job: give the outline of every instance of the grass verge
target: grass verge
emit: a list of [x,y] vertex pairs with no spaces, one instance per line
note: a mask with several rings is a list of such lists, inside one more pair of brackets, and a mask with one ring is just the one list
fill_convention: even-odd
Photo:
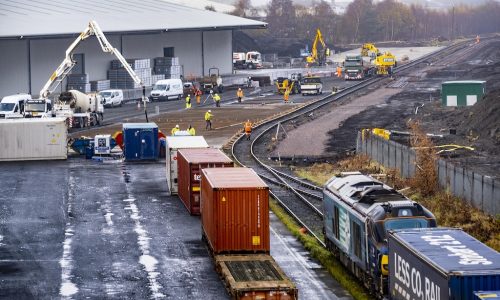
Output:
[[270,207],[273,212],[284,224],[290,231],[304,246],[310,253],[312,257],[318,260],[339,283],[342,286],[357,300],[365,300],[372,299],[369,295],[366,290],[359,282],[356,278],[352,276],[334,256],[312,237],[306,234],[301,233],[299,224],[291,217],[283,209],[276,200],[271,198],[270,203]]

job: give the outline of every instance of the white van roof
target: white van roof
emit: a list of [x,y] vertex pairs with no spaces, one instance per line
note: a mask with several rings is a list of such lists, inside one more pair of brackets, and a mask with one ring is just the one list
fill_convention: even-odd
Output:
[[106,92],[122,92],[122,90],[120,89],[107,89],[105,90],[99,91],[99,93]]
[[3,97],[1,101],[1,103],[16,103],[20,100],[24,100],[31,99],[31,95],[29,94],[14,94],[16,95],[11,95]]
[[154,84],[168,84],[174,82],[180,82],[182,83],[181,79],[161,79],[163,80],[159,80]]

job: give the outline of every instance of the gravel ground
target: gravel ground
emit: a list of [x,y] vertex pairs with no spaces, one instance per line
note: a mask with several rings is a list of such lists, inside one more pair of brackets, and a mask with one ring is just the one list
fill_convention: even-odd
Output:
[[[344,117],[339,128],[333,129],[318,122],[318,126],[308,127],[300,126],[296,131],[288,130],[288,137],[279,144],[287,143],[295,148],[303,148],[309,151],[302,152],[303,156],[318,153],[317,146],[308,147],[311,140],[300,147],[300,140],[289,143],[287,138],[313,135],[319,140],[323,140],[321,136],[328,135],[327,146],[320,155],[329,156],[343,153],[354,148],[356,132],[361,129],[378,127],[396,130],[407,130],[406,122],[411,118],[415,118],[414,112],[416,106],[425,105],[417,117],[421,119],[423,127],[427,132],[439,134],[447,133],[451,127],[460,129],[463,133],[437,143],[444,144],[450,141],[463,145],[471,145],[476,147],[476,151],[472,153],[461,154],[457,152],[455,157],[450,157],[453,161],[486,175],[499,176],[498,168],[500,160],[497,137],[500,117],[499,111],[493,107],[487,109],[475,108],[441,108],[439,104],[440,98],[440,86],[443,81],[467,79],[487,80],[487,92],[500,87],[500,56],[498,50],[500,43],[498,39],[470,45],[464,49],[438,61],[434,61],[422,69],[400,77],[394,82],[403,82],[402,90],[388,98],[378,89],[362,97],[383,104],[373,106],[368,109]],[[477,128],[482,121],[490,123],[481,134],[476,134],[472,138],[466,134],[471,129]],[[329,113],[320,118],[326,122],[338,118],[338,109],[332,108]],[[496,91],[489,97],[497,99]],[[281,153],[286,152],[280,144],[279,148]],[[471,112],[475,116],[469,121]]]

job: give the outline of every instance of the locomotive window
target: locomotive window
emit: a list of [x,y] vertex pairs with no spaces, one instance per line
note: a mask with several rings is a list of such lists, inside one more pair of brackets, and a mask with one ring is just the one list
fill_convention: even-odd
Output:
[[340,236],[339,231],[340,233],[339,226],[339,209],[336,205],[334,208],[333,225],[333,232],[336,239],[339,240]]
[[400,219],[396,219],[386,220],[384,226],[386,231],[391,230],[397,229],[418,228],[424,228],[428,227],[428,223],[426,220],[419,218],[398,218]]
[[357,223],[353,222],[352,221],[353,233],[353,239],[354,253],[356,257],[361,258],[361,229],[359,225]]

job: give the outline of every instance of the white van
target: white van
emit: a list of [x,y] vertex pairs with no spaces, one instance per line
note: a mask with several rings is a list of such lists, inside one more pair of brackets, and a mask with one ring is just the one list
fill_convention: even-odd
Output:
[[150,96],[150,101],[156,101],[174,99],[181,99],[183,94],[183,85],[181,79],[166,79],[157,81],[152,90]]
[[103,104],[105,107],[109,107],[122,106],[123,101],[124,99],[123,95],[123,91],[120,89],[111,89],[109,90],[104,90],[99,92],[99,94],[102,98],[103,100]]
[[31,95],[27,94],[18,94],[14,95],[6,96],[0,101],[0,118],[23,118],[24,107],[25,101],[31,99]]

